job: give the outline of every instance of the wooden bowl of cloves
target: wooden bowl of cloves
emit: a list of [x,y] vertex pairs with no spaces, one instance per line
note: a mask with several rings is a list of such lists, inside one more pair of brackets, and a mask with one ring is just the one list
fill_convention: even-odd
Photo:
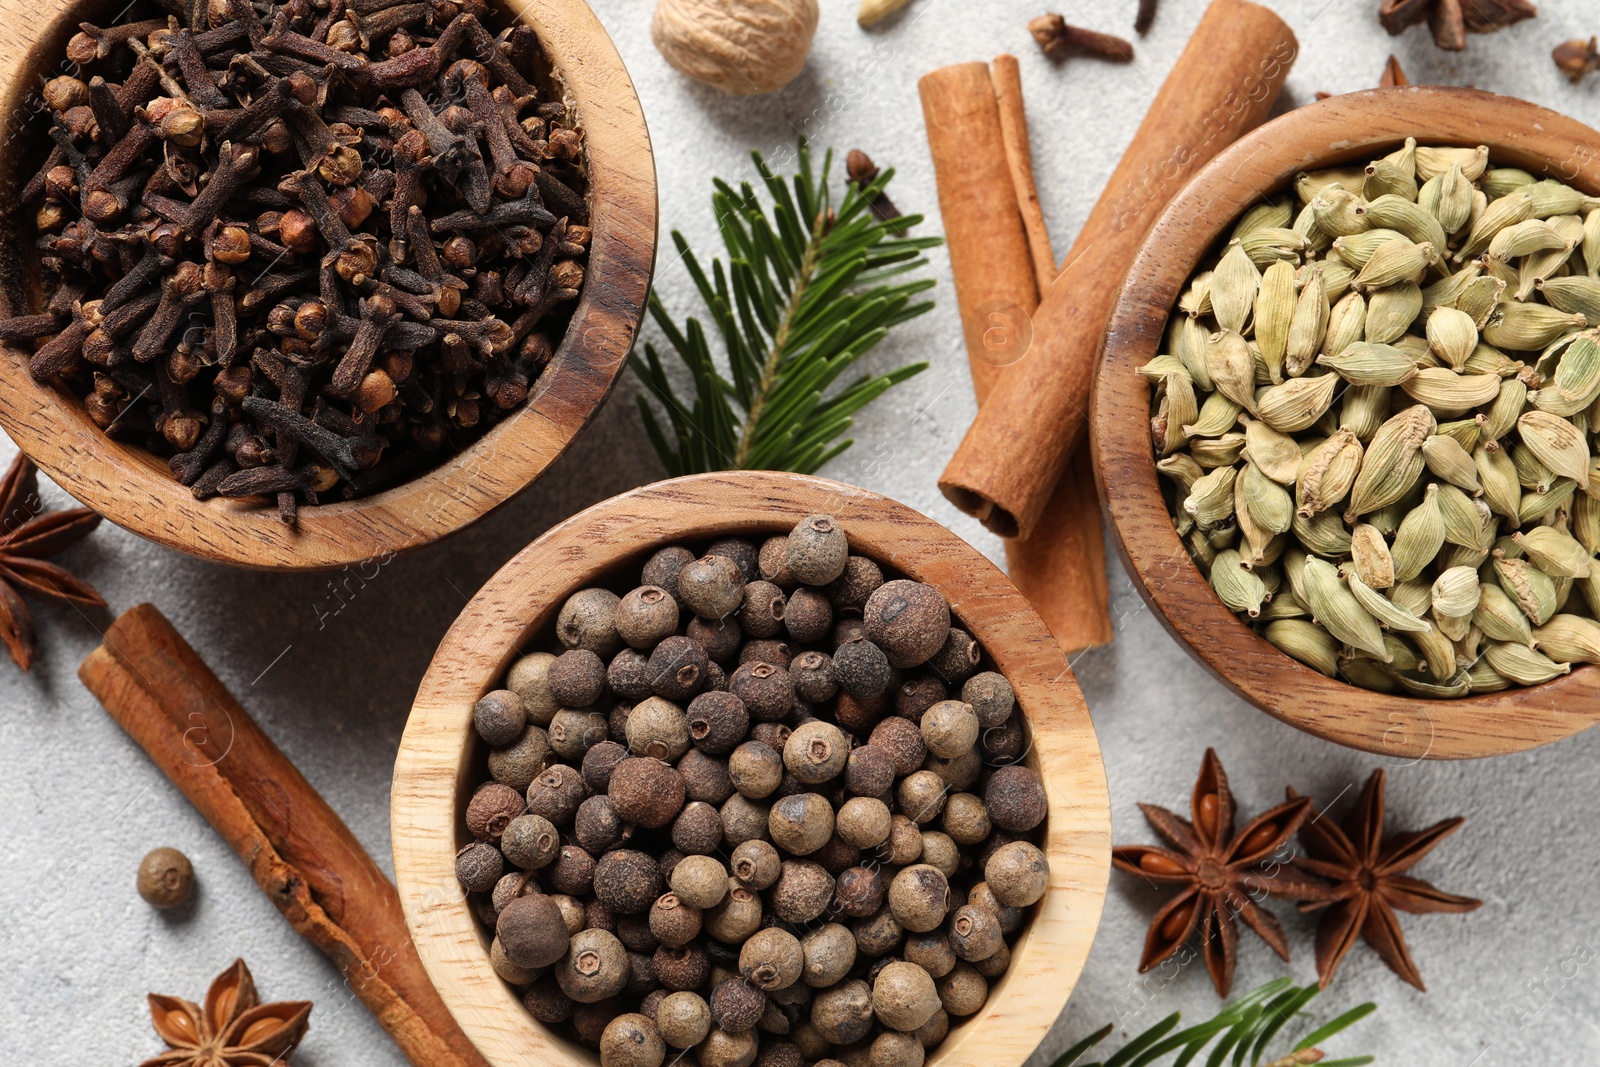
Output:
[[[490,894],[465,894],[458,879],[457,854],[473,841],[463,820],[469,801],[485,780],[486,745],[475,728],[475,704],[502,684],[508,668],[525,654],[556,644],[557,615],[572,594],[597,587],[625,591],[639,581],[640,567],[660,549],[744,540],[747,554],[808,516],[828,514],[849,537],[849,551],[875,560],[884,571],[935,587],[948,602],[952,623],[971,635],[1011,686],[1029,738],[1019,759],[1046,783],[1047,812],[1032,833],[1048,859],[1048,884],[1011,943],[1008,967],[991,984],[984,1002],[964,1018],[950,1018],[948,1034],[926,1051],[929,1065],[1019,1064],[1028,1059],[1061,1010],[1085,963],[1102,905],[1109,863],[1109,803],[1099,749],[1085,704],[1060,649],[1033,610],[995,567],[948,530],[899,503],[856,488],[804,475],[740,471],[691,476],[657,483],[603,502],[557,525],[507,563],[467,605],[439,646],[420,687],[397,758],[391,816],[397,883],[417,952],[461,1027],[491,1064],[593,1065],[596,1055],[557,1027],[537,1021],[522,1000],[533,987],[508,984],[491,961],[491,930],[479,920]],[[797,700],[784,724],[833,713]],[[649,849],[662,832],[640,827],[628,847]],[[555,876],[548,867],[528,889],[554,892]],[[801,934],[827,923],[856,921],[832,913],[799,927]],[[702,1062],[721,1062],[725,1048],[702,1048],[691,1054]],[[870,722],[896,718],[892,706],[882,706]],[[743,628],[736,613],[710,625]],[[782,1040],[782,1030],[763,1030],[762,1041]],[[841,607],[837,623],[861,622]],[[869,964],[864,949],[851,978]]]
[[[1093,444],[1104,506],[1134,584],[1170,632],[1228,687],[1271,715],[1325,739],[1398,759],[1479,757],[1519,751],[1572,735],[1600,719],[1600,655],[1563,637],[1597,634],[1590,563],[1600,519],[1588,474],[1592,443],[1584,360],[1599,352],[1600,304],[1568,298],[1599,291],[1600,243],[1600,157],[1600,134],[1577,121],[1525,102],[1464,88],[1414,87],[1351,93],[1295,110],[1240,140],[1182,189],[1154,228],[1126,282],[1097,374],[1092,405]],[[1556,432],[1567,452],[1545,448]]]
[[655,255],[656,203],[653,158],[639,102],[613,43],[582,0],[539,0],[507,7],[483,0],[419,3],[225,0],[163,5],[5,1],[12,36],[0,52],[0,98],[7,110],[6,210],[0,228],[0,422],[26,454],[78,499],[131,531],[201,558],[261,569],[324,569],[416,548],[469,525],[531,484],[585,427],[614,385],[642,315]]

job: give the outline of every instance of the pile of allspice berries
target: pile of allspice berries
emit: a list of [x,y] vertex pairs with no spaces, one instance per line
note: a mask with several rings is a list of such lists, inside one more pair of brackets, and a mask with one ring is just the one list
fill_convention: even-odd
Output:
[[566,1026],[609,1067],[654,1067],[688,1049],[701,1067],[800,1067],[804,1064],[918,1067],[956,1019],[976,1013],[1011,960],[1008,946],[1048,887],[1048,862],[1038,846],[1048,806],[1041,778],[1023,763],[1029,734],[1012,690],[931,585],[887,577],[874,560],[850,552],[846,532],[833,517],[814,514],[766,542],[720,539],[698,554],[676,544],[652,553],[632,589],[583,588],[564,602],[553,628],[558,651],[525,654],[474,708],[475,730],[488,746],[488,780],[471,796],[456,874],[492,935],[490,961],[540,1023]]
[[1292,192],[1248,210],[1211,264],[1193,277],[1168,325],[1165,351],[1140,369],[1153,388],[1151,434],[1177,530],[1222,602],[1279,649],[1320,672],[1373,690],[1451,698],[1543,683],[1600,658],[1600,462],[1594,454],[1600,415],[1600,301],[1600,199],[1518,168],[1493,165],[1488,148],[1429,147],[1412,140],[1370,164],[1298,175]]

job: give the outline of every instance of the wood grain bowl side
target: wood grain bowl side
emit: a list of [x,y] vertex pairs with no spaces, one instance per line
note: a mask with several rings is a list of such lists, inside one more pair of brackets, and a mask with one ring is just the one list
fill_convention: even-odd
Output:
[[[301,508],[297,529],[284,526],[272,507],[220,500],[198,501],[169,475],[164,461],[143,450],[110,439],[90,421],[77,398],[31,378],[24,353],[0,345],[0,422],[22,450],[80,501],[137,534],[200,558],[259,569],[309,570],[331,568],[416,548],[463,529],[527,487],[566,450],[610,394],[640,324],[654,264],[657,206],[653,157],[640,103],[618,53],[593,13],[582,0],[518,0],[507,7],[538,32],[552,76],[573,103],[585,129],[594,231],[585,284],[568,330],[525,404],[472,446],[435,469],[393,489],[366,499]],[[6,115],[6,136],[23,139],[40,76],[61,64],[65,43],[80,21],[114,16],[121,6],[104,0],[0,0],[0,114]],[[0,311],[14,312],[22,289],[28,225],[13,213],[0,222]],[[38,157],[18,150],[0,164],[0,187],[14,196]]]
[[467,605],[441,644],[420,687],[395,765],[391,825],[397,880],[411,933],[426,967],[457,1020],[491,1064],[594,1065],[595,1055],[532,1020],[513,992],[489,967],[485,937],[455,882],[454,865],[465,801],[481,775],[471,722],[472,704],[500,680],[514,657],[546,633],[565,596],[661,545],[731,536],[761,537],[786,531],[804,515],[823,511],[837,517],[849,533],[852,549],[945,592],[954,612],[1011,681],[1034,734],[1028,761],[1046,779],[1050,800],[1045,847],[1051,863],[1050,889],[1014,950],[1013,963],[978,1014],[955,1028],[927,1061],[941,1067],[1020,1064],[1030,1055],[1064,1005],[1087,957],[1102,906],[1109,867],[1109,808],[1103,766],[1086,706],[1061,652],[1032,608],[993,565],[942,526],[898,503],[849,486],[809,477],[761,472],[727,472],[660,482],[602,503],[552,529],[504,566]]
[[1600,720],[1600,668],[1585,667],[1545,685],[1447,701],[1372,692],[1325,676],[1284,655],[1240,622],[1215,596],[1176,534],[1159,483],[1148,433],[1150,390],[1135,370],[1158,352],[1169,315],[1189,276],[1240,214],[1263,195],[1285,187],[1297,172],[1379,156],[1414,135],[1423,144],[1488,145],[1496,162],[1559,178],[1591,194],[1600,193],[1600,134],[1582,123],[1523,101],[1467,89],[1415,87],[1348,94],[1298,109],[1256,130],[1218,157],[1182,189],[1155,226],[1125,284],[1096,374],[1091,413],[1093,446],[1103,505],[1124,563],[1145,601],[1192,656],[1243,698],[1275,717],[1327,740],[1399,760],[1471,758],[1520,751],[1569,736]]

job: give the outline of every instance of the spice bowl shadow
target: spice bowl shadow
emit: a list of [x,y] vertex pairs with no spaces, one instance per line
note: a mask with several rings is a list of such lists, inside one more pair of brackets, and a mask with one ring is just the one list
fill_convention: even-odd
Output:
[[553,620],[567,596],[588,585],[627,587],[650,552],[669,544],[786,533],[806,514],[830,513],[848,532],[851,549],[945,594],[954,618],[972,634],[1011,683],[1031,735],[1026,761],[1046,782],[1049,803],[1042,845],[1050,864],[1049,887],[1012,947],[1012,962],[978,1013],[952,1026],[949,1036],[928,1054],[930,1066],[1018,1065],[1028,1059],[1064,1006],[1086,960],[1102,908],[1109,867],[1109,799],[1099,748],[1084,700],[1059,648],[1035,612],[998,569],[953,533],[910,508],[863,490],[813,477],[771,472],[723,472],[656,483],[600,503],[550,530],[507,563],[467,605],[438,648],[419,689],[399,750],[392,790],[391,826],[396,876],[409,929],[424,965],[465,1034],[494,1067],[528,1063],[593,1066],[598,1056],[534,1020],[489,963],[489,938],[455,879],[455,852],[468,841],[463,814],[474,789],[483,779],[484,750],[473,727],[473,704],[500,683],[517,654],[554,643]]
[[[475,522],[532,484],[575,441],[613,389],[643,315],[656,253],[657,201],[654,161],[640,101],[614,45],[584,0],[517,0],[515,19],[536,29],[544,59],[541,82],[570,102],[585,133],[584,158],[593,233],[584,283],[565,334],[525,402],[475,442],[434,468],[373,496],[300,508],[296,526],[287,526],[272,507],[249,501],[198,500],[172,476],[164,459],[137,445],[110,438],[92,422],[80,400],[63,387],[32,378],[26,352],[0,343],[0,425],[35,463],[75,498],[131,532],[199,558],[258,570],[326,570],[421,547]],[[16,197],[44,156],[39,87],[47,77],[72,71],[64,47],[81,22],[126,16],[126,4],[102,0],[0,0],[0,19],[8,29],[0,45],[0,106],[7,152],[0,168],[0,316],[28,310],[26,296],[35,274],[31,224]]]
[[1149,429],[1150,388],[1137,372],[1163,345],[1166,325],[1189,278],[1247,208],[1291,184],[1297,173],[1374,158],[1400,146],[1409,135],[1422,144],[1489,147],[1492,159],[1600,195],[1600,133],[1578,121],[1521,100],[1468,89],[1424,86],[1360,91],[1301,107],[1261,127],[1218,156],[1179,192],[1155,225],[1125,281],[1096,373],[1089,419],[1101,501],[1119,553],[1141,597],[1189,653],[1235,693],[1272,716],[1324,739],[1401,761],[1472,758],[1513,753],[1565,738],[1600,721],[1600,667],[1583,667],[1545,684],[1450,700],[1374,692],[1327,676],[1288,657],[1246,626],[1217,598],[1175,530],[1157,473]]

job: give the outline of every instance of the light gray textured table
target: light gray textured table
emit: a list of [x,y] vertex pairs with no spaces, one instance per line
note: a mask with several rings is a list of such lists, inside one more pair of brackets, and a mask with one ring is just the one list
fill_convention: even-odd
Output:
[[[159,1050],[143,1001],[148,989],[198,999],[212,976],[242,954],[267,998],[316,1000],[310,1033],[294,1061],[304,1067],[388,1067],[404,1060],[321,955],[291,932],[220,839],[77,683],[75,669],[111,616],[46,606],[37,610],[41,657],[28,677],[0,662],[0,826],[0,1040],[4,1063],[79,1065],[133,1063]],[[585,436],[537,486],[470,532],[384,567],[374,580],[244,573],[191,561],[107,525],[64,560],[120,609],[150,599],[169,616],[387,868],[389,773],[412,695],[436,643],[471,593],[508,557],[551,524],[607,496],[659,477],[625,382]],[[1414,873],[1486,903],[1471,915],[1406,917],[1405,932],[1431,993],[1405,987],[1362,945],[1352,951],[1326,1001],[1330,1010],[1373,998],[1381,1008],[1332,1050],[1377,1052],[1383,1062],[1451,1066],[1595,1061],[1600,1055],[1596,890],[1600,883],[1600,732],[1493,762],[1391,767],[1390,826],[1411,829],[1460,813],[1468,822]],[[647,0],[596,0],[642,96],[655,147],[664,231],[678,227],[705,257],[718,248],[708,203],[711,177],[752,178],[747,149],[776,150],[806,131],[819,146],[860,147],[899,172],[892,193],[903,210],[938,214],[915,80],[932,67],[1011,51],[1021,58],[1041,196],[1058,252],[1064,252],[1200,15],[1200,0],[1167,0],[1131,68],[1078,60],[1056,68],[1040,55],[1023,27],[1046,3],[915,0],[905,15],[869,34],[854,25],[854,0],[826,0],[809,66],[791,87],[765,98],[729,98],[679,78],[649,43]],[[1244,705],[1191,661],[1160,628],[1113,563],[1114,644],[1076,662],[1103,748],[1118,842],[1153,841],[1136,801],[1183,809],[1205,746],[1218,748],[1245,813],[1277,803],[1287,782],[1342,810],[1379,760],[1299,734]],[[1600,77],[1573,89],[1547,58],[1556,41],[1600,31],[1596,5],[1547,1],[1545,15],[1451,55],[1437,52],[1420,27],[1393,41],[1373,21],[1378,0],[1271,0],[1303,42],[1284,106],[1372,84],[1393,49],[1413,80],[1478,85],[1600,121]],[[945,522],[998,561],[999,543],[943,501],[934,480],[975,412],[943,251],[933,256],[939,306],[872,354],[879,368],[922,357],[933,368],[866,411],[854,447],[823,473],[896,497]],[[1167,982],[1134,971],[1157,894],[1113,872],[1096,945],[1070,1004],[1034,1062],[1112,1019],[1133,1033],[1178,1008],[1198,1020],[1218,1003],[1202,968],[1189,967]],[[155,914],[132,891],[137,859],[159,843],[183,848],[198,870],[198,898],[178,916]],[[1287,968],[1253,935],[1242,935],[1236,991],[1283,974],[1311,979],[1313,922],[1278,904],[1295,950]],[[1134,0],[1062,0],[1069,21],[1128,35]],[[661,296],[677,314],[695,310],[687,274],[664,253],[657,276]]]

